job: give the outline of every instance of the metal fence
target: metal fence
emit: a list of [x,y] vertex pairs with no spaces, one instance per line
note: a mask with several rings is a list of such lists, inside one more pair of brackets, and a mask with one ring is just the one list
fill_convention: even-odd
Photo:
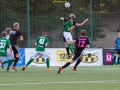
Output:
[[[60,20],[60,17],[64,17],[67,18],[73,12],[76,16],[75,22],[80,23],[87,18],[89,18],[89,22],[87,22],[84,26],[80,27],[76,27],[73,31],[73,36],[74,38],[78,37],[80,32],[82,29],[87,30],[87,34],[91,41],[91,46],[95,47],[99,47],[105,48],[112,47],[113,40],[109,41],[110,40],[106,38],[114,32],[114,36],[115,36],[117,31],[120,31],[120,0],[0,0],[0,31],[3,31],[6,27],[10,27],[13,28],[13,24],[16,22],[20,23],[20,30],[22,33],[24,38],[24,42],[20,43],[19,44],[20,47],[34,47],[34,42],[37,36],[41,35],[41,31],[43,30],[47,30],[49,32],[48,36],[50,40],[49,47],[55,48],[59,48],[64,47],[64,42],[62,37],[64,22]],[[70,7],[68,9],[64,6],[66,1],[70,3]],[[108,43],[101,40],[109,40],[107,41],[112,43]],[[114,38],[113,36],[110,38]],[[100,45],[102,42],[101,47]]]

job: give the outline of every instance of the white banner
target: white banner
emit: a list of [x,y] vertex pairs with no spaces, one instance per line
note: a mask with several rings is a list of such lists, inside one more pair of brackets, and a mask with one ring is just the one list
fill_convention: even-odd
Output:
[[[98,49],[92,48],[90,49],[85,49],[83,56],[82,62],[78,65],[80,66],[99,66],[103,65],[103,62],[102,49]],[[47,52],[49,57],[51,58],[50,62],[50,66],[60,66],[64,65],[64,64],[72,59],[71,57],[71,59],[67,59],[67,54],[65,48],[46,48],[46,52]],[[25,65],[28,61],[33,55],[35,51],[35,48],[25,48],[25,58],[26,56],[25,61]],[[46,66],[45,60],[41,57],[37,57],[36,60],[35,60],[29,65],[36,66]],[[75,65],[75,61],[74,63],[69,66],[73,66]]]

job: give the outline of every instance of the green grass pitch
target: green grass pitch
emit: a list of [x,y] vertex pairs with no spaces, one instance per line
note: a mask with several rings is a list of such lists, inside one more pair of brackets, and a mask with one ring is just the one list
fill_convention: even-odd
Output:
[[6,72],[5,69],[1,69],[0,67],[0,90],[119,90],[120,88],[120,66],[79,66],[78,69],[78,71],[71,71],[72,67],[68,67],[63,70],[60,74],[57,74],[58,68],[60,67],[51,67],[52,69],[52,71],[46,71],[46,67],[29,67],[24,71],[20,70],[23,68],[21,67],[17,67],[18,69],[18,71],[13,71],[12,68],[10,72]]

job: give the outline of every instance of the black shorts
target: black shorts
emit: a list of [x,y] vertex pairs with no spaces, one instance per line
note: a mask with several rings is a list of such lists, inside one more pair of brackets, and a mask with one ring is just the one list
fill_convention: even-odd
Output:
[[75,54],[72,60],[75,61],[81,58],[83,54],[83,50],[75,50],[74,54]]
[[16,45],[12,45],[13,55],[14,53],[14,58],[17,56],[15,55],[19,53],[19,47]]
[[118,54],[120,54],[120,50],[116,50],[114,51]]

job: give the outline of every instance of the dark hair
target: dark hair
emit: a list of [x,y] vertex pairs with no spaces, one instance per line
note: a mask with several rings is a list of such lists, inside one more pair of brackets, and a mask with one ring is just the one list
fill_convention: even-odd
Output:
[[2,37],[6,37],[7,33],[6,31],[3,31],[1,34]]
[[44,29],[42,32],[42,35],[46,35],[47,33],[46,29],[45,31]]
[[72,17],[68,17],[68,20],[72,19]]
[[82,36],[86,36],[86,31],[84,30],[82,30],[81,33]]

